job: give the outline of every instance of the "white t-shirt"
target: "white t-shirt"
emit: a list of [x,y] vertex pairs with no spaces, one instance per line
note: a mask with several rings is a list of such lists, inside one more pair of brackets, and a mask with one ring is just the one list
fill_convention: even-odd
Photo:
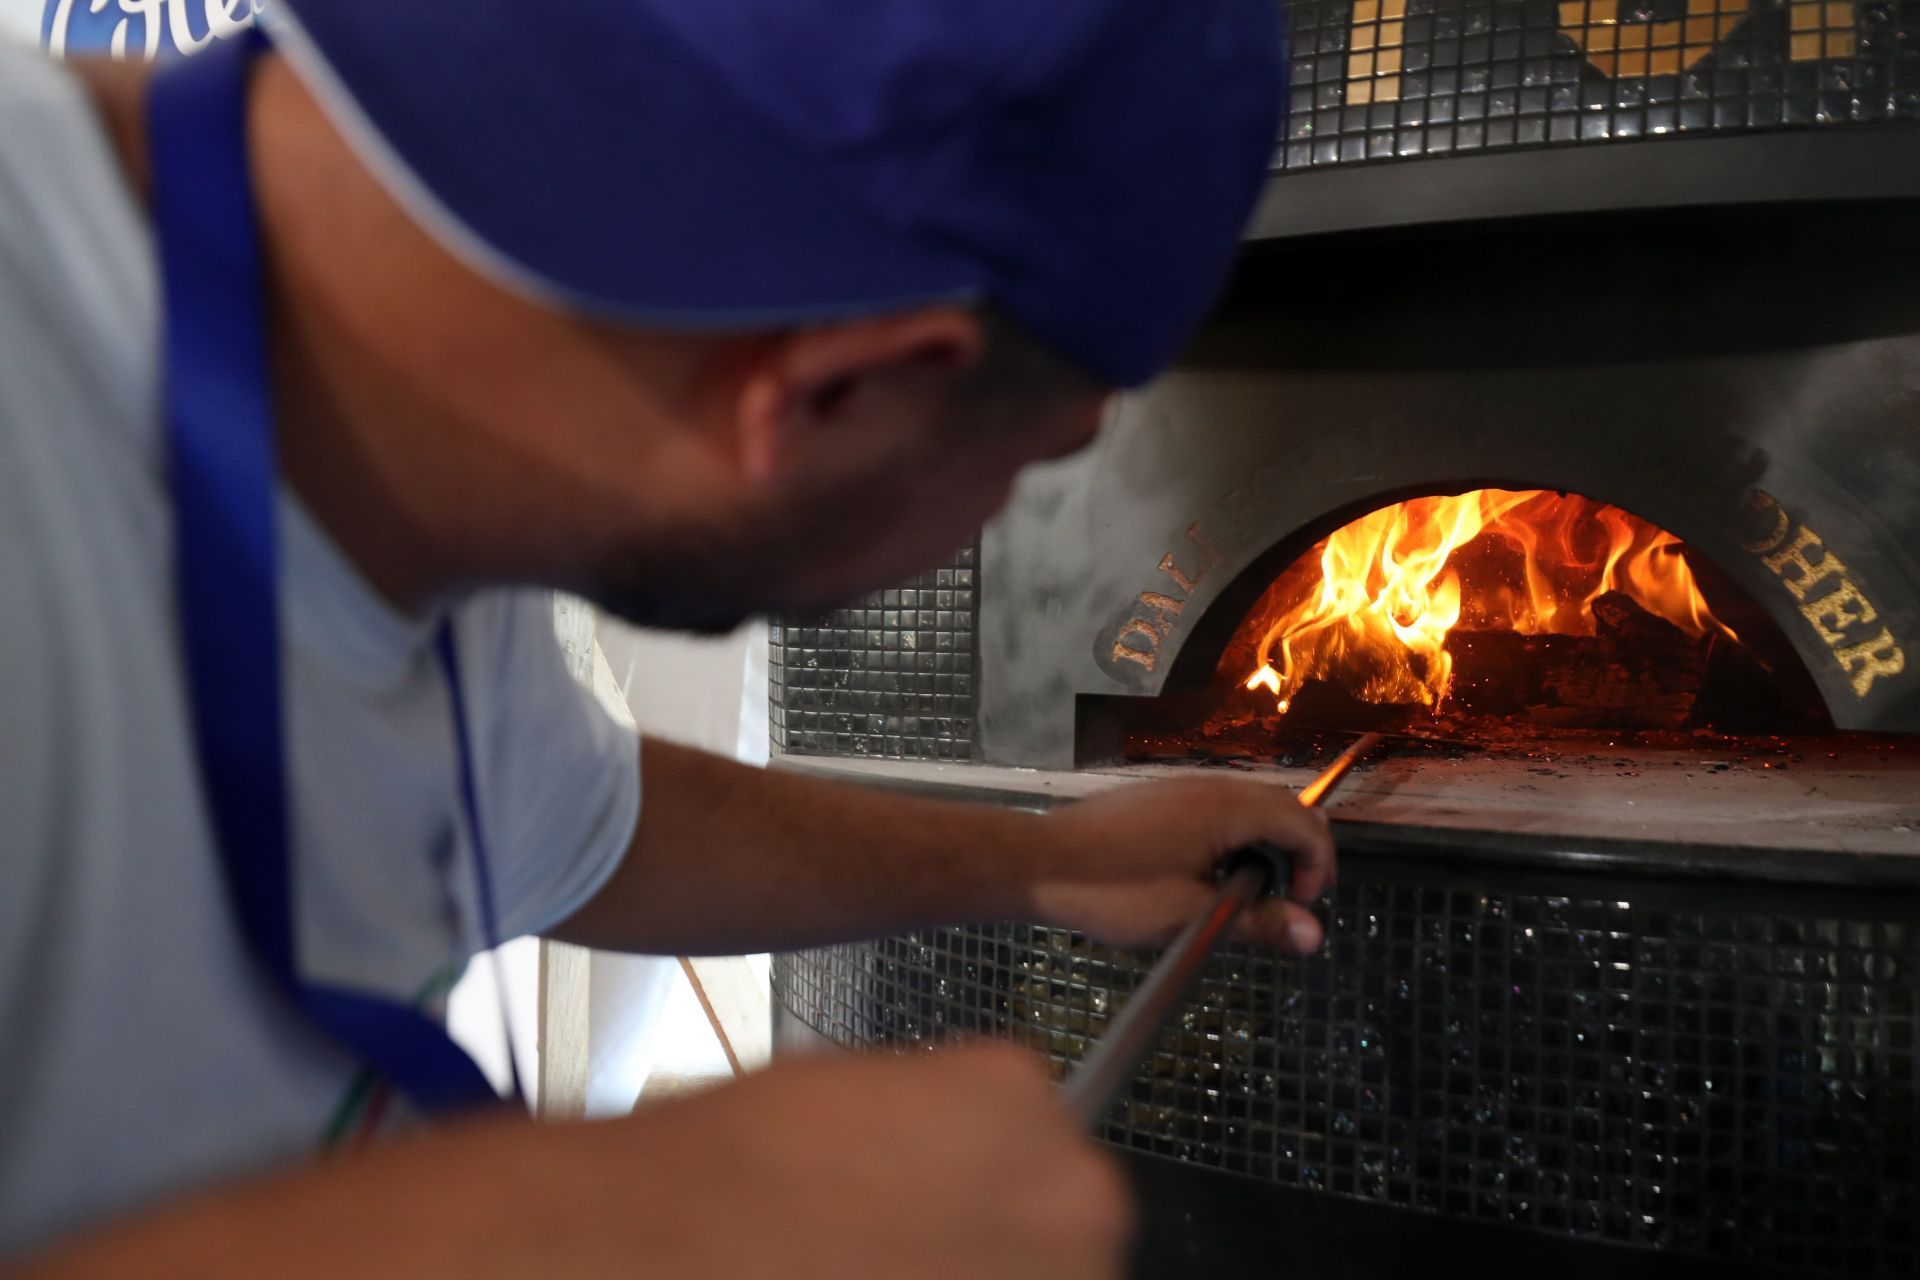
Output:
[[[78,83],[43,57],[0,41],[0,1257],[176,1192],[299,1159],[398,1110],[355,1081],[356,1066],[288,1009],[251,961],[231,916],[195,763],[177,632],[159,408],[159,285],[150,228]],[[281,497],[283,640],[298,958],[311,977],[432,1005],[438,979],[477,949],[471,859],[459,814],[449,694],[430,642],[435,620],[401,616],[385,605],[292,500]],[[504,936],[541,931],[571,914],[605,882],[627,847],[639,810],[637,745],[569,675],[553,632],[550,594],[499,590],[470,598],[453,611],[479,794]]]

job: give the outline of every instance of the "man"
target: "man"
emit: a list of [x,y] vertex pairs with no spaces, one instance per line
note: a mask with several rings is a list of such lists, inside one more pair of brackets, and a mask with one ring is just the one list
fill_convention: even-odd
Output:
[[1086,443],[1107,390],[1151,377],[1206,308],[1258,186],[1275,122],[1277,37],[1267,0],[888,0],[851,10],[770,0],[292,0],[280,0],[270,49],[228,44],[162,73],[0,54],[0,983],[0,1246],[36,1275],[1114,1275],[1129,1213],[1115,1170],[1064,1118],[1039,1067],[990,1048],[906,1062],[812,1061],[618,1123],[541,1129],[492,1113],[433,1119],[475,1099],[430,1015],[443,974],[496,937],[535,932],[592,946],[674,954],[793,947],[941,922],[1024,917],[1140,943],[1164,937],[1202,902],[1217,858],[1256,838],[1296,852],[1292,897],[1251,914],[1244,936],[1301,952],[1319,945],[1308,903],[1332,876],[1326,827],[1279,789],[1210,779],[1130,789],[1045,817],[875,795],[620,737],[564,673],[541,588],[578,591],[636,622],[701,629],[820,608],[898,578],[964,540],[1001,502],[1018,467]]

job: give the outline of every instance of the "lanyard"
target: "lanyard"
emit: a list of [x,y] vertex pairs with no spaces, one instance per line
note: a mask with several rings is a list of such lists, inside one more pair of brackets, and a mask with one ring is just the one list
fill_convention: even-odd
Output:
[[[240,928],[257,962],[312,1023],[385,1077],[425,1113],[444,1113],[500,1101],[484,1075],[438,1023],[415,1008],[368,993],[310,982],[299,973],[294,927],[277,581],[276,444],[263,313],[263,275],[245,132],[248,67],[263,38],[248,32],[155,73],[148,102],[154,215],[164,289],[164,405],[173,511],[179,622],[197,754],[223,869]],[[456,648],[449,624],[442,622],[435,643],[451,698],[459,771],[459,795],[471,842],[486,945],[497,945],[496,915],[478,813]]]

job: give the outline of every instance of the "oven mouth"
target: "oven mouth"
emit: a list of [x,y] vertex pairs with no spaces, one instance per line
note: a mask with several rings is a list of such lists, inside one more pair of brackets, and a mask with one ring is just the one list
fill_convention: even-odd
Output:
[[1335,513],[1256,561],[1192,628],[1158,697],[1082,695],[1077,710],[1076,762],[1083,768],[1131,761],[1311,765],[1360,731],[1393,734],[1401,750],[1443,756],[1633,749],[1767,753],[1857,750],[1885,740],[1838,731],[1798,650],[1769,613],[1708,557],[1627,508],[1567,490],[1496,485],[1430,489]]

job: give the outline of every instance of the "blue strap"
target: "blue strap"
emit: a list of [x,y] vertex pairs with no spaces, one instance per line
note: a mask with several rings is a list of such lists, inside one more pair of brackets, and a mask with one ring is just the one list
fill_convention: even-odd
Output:
[[[299,972],[295,945],[277,582],[276,442],[264,319],[264,279],[244,129],[249,63],[262,38],[250,32],[155,73],[149,99],[153,203],[164,289],[165,359],[164,404],[175,527],[179,621],[198,760],[221,859],[241,931],[258,962],[310,1020],[385,1076],[424,1112],[441,1113],[500,1101],[484,1075],[437,1023],[416,1009],[374,995],[308,983]],[[496,941],[492,896],[481,845],[451,632],[440,636],[459,737],[461,788],[476,858],[488,944]]]
[[[444,619],[436,630],[435,644],[449,693],[458,757],[458,787],[474,859],[477,903],[487,950],[496,952],[495,980],[500,1000],[503,1027],[510,1027],[504,978],[496,957],[500,934],[497,909],[489,870],[491,863],[480,816],[471,749],[471,730],[467,719],[460,665],[451,622]],[[514,1097],[526,1097],[510,1035],[506,1050]]]

